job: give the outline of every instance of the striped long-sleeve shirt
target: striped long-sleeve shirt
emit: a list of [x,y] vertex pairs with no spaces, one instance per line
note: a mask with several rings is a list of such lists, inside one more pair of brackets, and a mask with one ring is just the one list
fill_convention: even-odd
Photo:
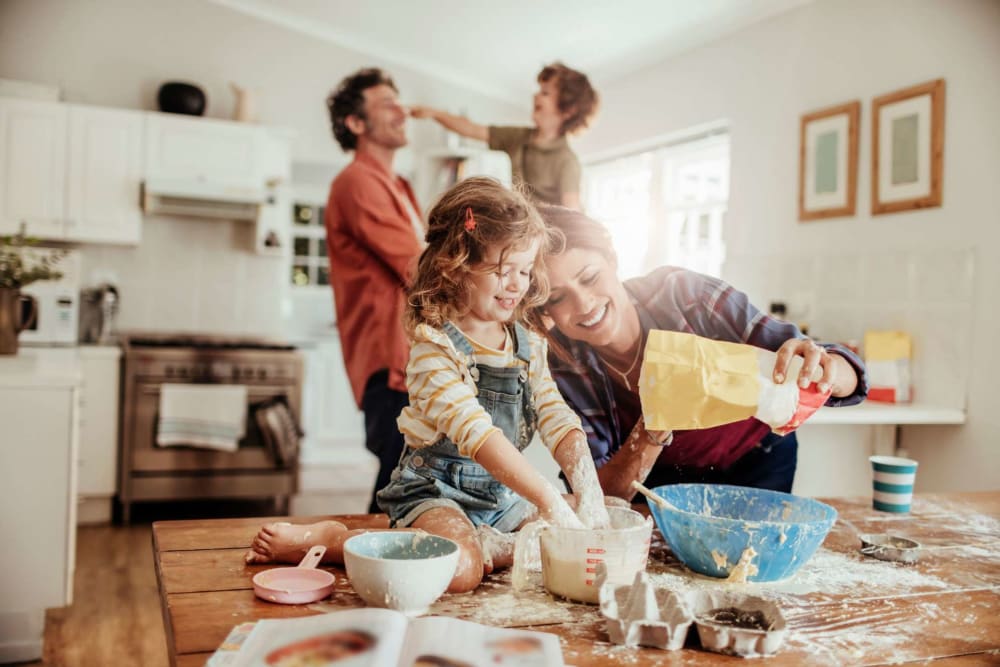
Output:
[[[468,373],[465,355],[459,352],[445,333],[428,325],[421,325],[416,329],[407,367],[407,383],[410,405],[404,409],[397,422],[408,446],[417,449],[433,444],[443,435],[455,443],[462,455],[472,458],[490,435],[500,430],[476,398],[476,388]],[[565,403],[549,373],[546,340],[529,331],[530,351],[528,377],[541,440],[551,452],[570,430],[582,430],[580,419]],[[513,342],[508,332],[504,348],[499,350],[486,347],[469,338],[477,364],[496,367],[512,367],[520,363],[515,359]]]

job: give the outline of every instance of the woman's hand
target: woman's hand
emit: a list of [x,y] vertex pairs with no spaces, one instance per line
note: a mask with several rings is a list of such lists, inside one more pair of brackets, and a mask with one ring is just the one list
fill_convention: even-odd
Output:
[[852,394],[857,386],[857,377],[850,364],[840,355],[832,354],[811,340],[802,338],[792,338],[784,342],[778,350],[773,375],[774,382],[780,384],[784,382],[793,358],[798,356],[803,358],[802,366],[796,379],[798,386],[805,388],[811,383],[817,369],[821,369],[822,374],[817,383],[819,391],[824,392],[832,389],[832,395],[840,397]]

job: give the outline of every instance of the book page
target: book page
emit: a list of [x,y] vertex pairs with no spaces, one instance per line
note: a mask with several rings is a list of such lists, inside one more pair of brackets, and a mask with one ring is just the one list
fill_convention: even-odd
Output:
[[543,632],[504,628],[497,628],[446,617],[423,617],[412,621],[398,667],[478,667],[482,666],[513,667],[560,667],[564,664],[558,636]]
[[238,652],[232,667],[379,667],[396,664],[406,632],[407,618],[399,612],[384,609],[364,608],[290,619],[271,619],[258,621]]

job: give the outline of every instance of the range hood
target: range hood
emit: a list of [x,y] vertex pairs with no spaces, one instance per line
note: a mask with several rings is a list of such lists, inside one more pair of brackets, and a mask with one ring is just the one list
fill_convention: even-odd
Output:
[[262,206],[271,202],[272,196],[268,189],[212,183],[206,181],[151,178],[143,182],[141,188],[141,200],[144,213],[154,215],[167,215],[247,221],[257,221],[260,216]]

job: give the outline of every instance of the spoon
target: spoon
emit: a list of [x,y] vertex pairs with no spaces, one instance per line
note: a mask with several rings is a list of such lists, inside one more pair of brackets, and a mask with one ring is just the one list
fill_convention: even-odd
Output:
[[631,488],[636,491],[637,491],[651,500],[662,509],[677,511],[679,512],[680,510],[663,498],[654,493],[640,482],[633,480],[631,483]]

